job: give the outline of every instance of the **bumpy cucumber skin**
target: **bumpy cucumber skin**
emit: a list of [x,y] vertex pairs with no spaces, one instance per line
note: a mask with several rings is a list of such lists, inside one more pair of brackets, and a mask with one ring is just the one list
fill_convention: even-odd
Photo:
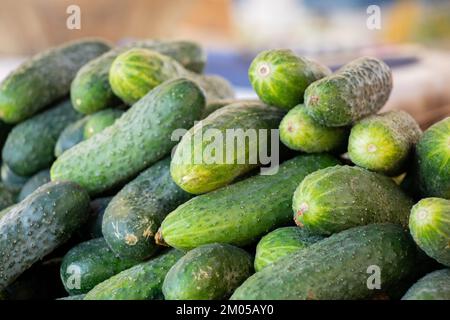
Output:
[[18,200],[19,202],[23,200],[29,195],[31,194],[40,187],[45,184],[49,182],[50,182],[50,174],[49,169],[44,169],[33,176],[25,183],[20,192],[18,196]]
[[[67,292],[72,295],[84,294],[91,290],[98,284],[108,279],[114,275],[139,263],[132,259],[123,259],[116,255],[109,247],[103,238],[97,238],[80,244],[72,248],[63,258],[60,269],[60,274],[62,282]],[[76,273],[79,278],[79,288],[72,288],[71,278]],[[72,268],[78,268],[74,270]]]
[[11,132],[8,137],[2,152],[3,159],[13,171],[22,176],[31,176],[43,169],[50,167],[54,159],[54,149],[59,136],[66,126],[76,121],[82,117],[73,108],[70,100],[66,100],[53,108],[31,118],[15,127]]
[[414,269],[416,261],[417,253],[414,243],[408,234],[399,226],[391,224],[374,224],[353,228],[334,235],[316,243],[305,249],[297,251],[274,263],[249,278],[234,293],[230,300],[319,300],[367,299],[376,294],[380,290],[368,289],[368,279],[373,272],[368,272],[370,266],[378,266],[381,271],[381,290],[385,290],[409,276]]
[[292,218],[290,211],[293,192],[300,181],[311,172],[330,166],[336,165],[338,161],[331,156],[324,154],[302,155],[281,164],[276,174],[255,176],[207,194],[195,197],[172,212],[165,218],[156,237],[158,243],[165,242],[173,247],[181,249],[191,249],[207,243],[227,243],[239,246],[250,244],[258,240],[261,236],[274,229],[289,224]]
[[[175,183],[188,192],[194,194],[206,193],[228,185],[238,177],[262,165],[259,156],[260,146],[264,146],[269,154],[271,149],[271,130],[277,128],[285,112],[275,108],[269,107],[259,102],[239,102],[222,108],[196,124],[183,137],[177,147],[172,160],[170,171]],[[232,145],[227,144],[226,131],[232,129],[239,129],[243,132],[257,130],[254,136],[250,135],[243,145],[234,148],[235,140]],[[214,146],[214,142],[206,136],[213,130],[221,135],[224,145],[222,149],[223,159],[215,159],[209,156],[211,150]],[[260,138],[260,130],[266,130],[267,134]],[[232,163],[224,160],[231,159]]]
[[163,286],[163,293],[166,300],[218,300],[228,298],[239,285],[253,273],[253,265],[252,256],[242,249],[226,244],[221,244],[215,243],[201,246],[190,251],[175,264],[166,275]]
[[319,123],[328,127],[335,127],[351,125],[354,122],[368,115],[373,114],[382,108],[388,99],[392,88],[392,75],[388,66],[383,62],[375,58],[367,57],[363,57],[350,62],[335,73],[315,82],[308,87],[305,92],[305,105],[310,116]]
[[1,180],[4,186],[9,190],[13,192],[20,192],[20,191],[27,181],[28,181],[29,177],[27,177],[21,176],[12,171],[6,163],[3,163],[1,167]]
[[98,133],[102,131],[106,128],[114,124],[115,121],[123,115],[124,111],[117,109],[105,109],[94,114],[90,116],[84,127],[84,133],[83,135],[84,139],[88,139]]
[[288,110],[303,102],[303,97],[305,90],[311,83],[324,77],[332,73],[329,69],[317,63],[296,55],[290,50],[269,50],[261,52],[257,55],[251,64],[248,73],[250,82],[260,99],[267,104],[276,106],[280,108]]
[[397,175],[405,171],[405,165],[413,151],[415,145],[421,137],[422,132],[419,126],[412,116],[403,111],[390,111],[385,113],[370,116],[356,123],[351,130],[348,147],[349,156],[353,163],[372,171],[386,174],[392,176]]
[[75,122],[68,125],[61,133],[55,145],[55,149],[54,151],[55,157],[58,157],[67,150],[84,140],[84,128],[86,124],[89,119],[89,116],[87,116]]
[[314,243],[324,239],[322,236],[313,235],[304,229],[297,227],[284,227],[275,230],[262,237],[257,246],[254,263],[255,271],[259,271],[271,264],[279,260],[285,256],[298,250],[306,248]]
[[418,143],[416,147],[416,167],[415,171],[416,177],[416,182],[419,187],[420,191],[422,197],[437,197],[450,199],[450,147],[450,117],[447,117],[427,129]]
[[428,274],[415,283],[406,293],[402,298],[402,300],[450,300],[450,269],[444,269],[438,270]]
[[200,117],[205,105],[205,98],[200,88],[190,80],[182,79],[176,79],[165,83],[153,90],[130,109],[112,125],[100,133],[68,150],[56,160],[51,169],[51,180],[73,181],[85,188],[91,194],[100,193],[128,180],[168,154],[176,143],[170,138],[174,130],[190,128]]
[[438,198],[427,198],[421,200],[415,205],[413,206],[409,220],[409,225],[410,231],[415,241],[423,251],[443,265],[450,267],[450,247],[449,243],[450,239],[450,200]]
[[[11,206],[16,203],[16,193],[13,192],[9,190],[1,183],[0,184],[0,211],[3,212],[3,210]],[[0,219],[2,215],[3,214],[0,214]]]
[[4,288],[34,263],[41,259],[67,240],[86,220],[88,216],[89,196],[83,189],[71,182],[55,182],[44,185],[20,203],[14,206],[0,221],[0,289]]
[[119,47],[114,49],[87,63],[77,74],[71,86],[71,97],[74,107],[80,112],[86,114],[91,114],[106,108],[109,108],[118,104],[120,100],[115,96],[109,83],[109,71],[113,62],[118,55],[132,48],[145,48],[150,49],[171,57],[179,62],[188,69],[197,72],[202,72],[206,61],[206,54],[198,44],[192,42],[184,41],[162,42],[161,41],[144,41],[134,42],[124,47]]
[[122,272],[99,284],[87,294],[84,300],[162,300],[164,297],[162,291],[162,287],[165,276],[170,269],[185,253],[176,249],[172,249],[148,261],[144,262]]
[[34,57],[23,64],[6,78],[0,85],[0,116],[6,123],[17,123],[26,119],[69,93],[70,85],[77,72],[84,64],[109,50],[110,46],[102,41],[91,39],[67,43],[59,47],[53,48]]
[[388,177],[357,167],[339,166],[322,169],[307,176],[300,184],[294,193],[292,205],[296,224],[316,234],[328,235],[339,232],[352,227],[374,223],[391,222],[407,227],[410,210],[414,202]]
[[155,164],[145,171],[140,174],[137,178],[125,186],[112,200],[105,212],[102,226],[103,234],[110,247],[119,255],[125,257],[133,258],[141,261],[157,252],[158,246],[155,244],[154,237],[161,223],[168,213],[175,209],[177,206],[189,200],[192,196],[183,190],[174,183],[170,175],[170,157],[169,157]]
[[314,121],[306,112],[306,109],[302,103],[290,110],[281,122],[279,127],[280,133],[280,141],[290,149],[310,153],[342,151],[348,139],[349,130],[345,127],[332,128],[323,126]]

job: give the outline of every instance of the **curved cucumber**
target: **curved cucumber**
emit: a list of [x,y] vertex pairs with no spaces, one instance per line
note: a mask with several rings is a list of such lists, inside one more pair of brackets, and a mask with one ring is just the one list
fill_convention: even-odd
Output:
[[450,267],[450,247],[449,243],[450,239],[450,200],[435,198],[427,198],[421,200],[415,205],[413,206],[409,220],[409,225],[410,231],[415,241],[423,251],[440,263]]
[[382,114],[370,116],[358,122],[351,130],[348,147],[349,156],[353,163],[357,165],[373,171],[391,175],[396,175],[404,172],[406,163],[422,133],[421,129],[412,116],[403,111],[391,111]]
[[216,300],[228,298],[239,285],[253,273],[252,256],[245,251],[239,248],[225,244],[215,244],[204,245],[190,251],[175,264],[166,275],[163,286],[163,293],[166,300]]
[[84,139],[88,139],[107,128],[115,123],[115,121],[123,115],[124,111],[117,109],[105,109],[94,114],[90,116],[86,123],[84,127],[84,133],[83,135]]
[[30,178],[28,177],[21,176],[12,171],[10,167],[5,163],[4,162],[1,166],[1,180],[4,186],[9,190],[13,192],[19,192],[28,180]]
[[86,124],[89,119],[89,116],[87,116],[75,122],[68,125],[61,133],[55,145],[55,149],[54,151],[55,157],[58,157],[67,150],[71,148],[79,143],[84,140],[84,128]]
[[392,179],[358,167],[342,166],[336,166],[317,171],[306,177],[300,184],[294,194],[293,201],[294,219],[296,224],[314,233],[328,235],[356,226],[374,223],[387,222],[396,223],[407,227],[409,214],[413,203],[411,199],[405,195]]
[[50,174],[49,169],[46,169],[39,172],[33,176],[25,183],[20,192],[18,196],[18,201],[20,201],[24,200],[27,196],[31,194],[40,187],[45,184],[49,182],[50,182]]
[[401,300],[450,300],[450,269],[441,269],[428,274],[415,283],[406,293]]
[[388,66],[383,62],[375,58],[365,57],[353,61],[344,66],[335,73],[315,82],[308,87],[305,92],[305,105],[310,116],[319,123],[325,126],[332,127],[346,126],[368,115],[375,113],[383,107],[389,97],[392,87],[392,75]]

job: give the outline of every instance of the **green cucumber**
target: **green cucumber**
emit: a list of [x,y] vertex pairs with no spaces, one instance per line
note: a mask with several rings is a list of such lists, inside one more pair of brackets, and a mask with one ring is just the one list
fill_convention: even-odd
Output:
[[136,48],[127,51],[119,55],[112,64],[109,75],[109,79],[112,90],[119,97],[127,104],[133,104],[139,100],[155,87],[166,81],[179,77],[186,77],[194,81],[205,90],[205,94],[208,100],[213,99],[233,98],[233,93],[231,87],[227,81],[222,78],[214,76],[201,76],[187,70],[180,64],[170,57],[151,50],[140,48]]
[[77,230],[88,217],[89,196],[86,192],[76,185],[70,182],[54,182],[42,186],[20,203],[14,206],[0,221],[0,290],[4,288],[34,263],[38,261],[68,240],[73,233]]
[[[206,118],[196,124],[183,137],[177,147],[173,157],[170,170],[173,179],[181,188],[192,194],[200,194],[212,191],[231,183],[238,177],[262,165],[261,153],[271,154],[271,134],[273,129],[277,129],[284,114],[281,110],[266,106],[259,102],[239,102],[222,108],[214,112]],[[228,139],[230,130],[235,136]],[[214,136],[208,136],[209,132],[214,132]],[[220,141],[224,145],[217,145]]]
[[353,163],[369,170],[386,174],[392,176],[397,175],[405,171],[406,163],[422,133],[421,129],[413,117],[406,112],[402,111],[391,111],[377,115],[372,115],[356,123],[351,130],[348,147],[349,156]]
[[185,253],[176,249],[172,249],[148,261],[137,265],[119,273],[107,280],[101,283],[88,292],[84,300],[159,300],[163,299],[162,286],[167,273],[170,269]]
[[253,260],[251,255],[242,249],[226,244],[213,243],[201,246],[190,251],[183,257],[170,269],[165,278],[163,285],[163,293],[166,300],[219,300],[228,298],[239,285],[253,273]]
[[124,111],[117,109],[105,109],[94,114],[90,116],[84,127],[84,133],[83,135],[84,139],[88,139],[107,128],[115,123],[115,121],[123,115]]
[[332,73],[328,68],[308,59],[297,56],[290,50],[280,49],[282,50],[269,50],[259,53],[251,63],[248,73],[250,82],[260,99],[267,104],[288,110],[303,102],[303,98],[305,90],[311,83],[324,77]]
[[[0,184],[0,212],[16,203],[16,193],[11,191],[7,188],[1,183]],[[0,219],[2,215],[0,213]]]
[[416,282],[406,293],[402,298],[402,300],[450,300],[450,269],[444,269],[438,270],[428,274]]
[[[299,250],[268,266],[245,281],[234,293],[230,300],[331,300],[366,299],[390,288],[409,276],[414,270],[416,262],[417,253],[414,243],[407,233],[399,226],[391,224],[373,224],[349,229],[318,242],[303,250]],[[377,290],[377,274],[380,278],[380,285]]]
[[112,125],[100,133],[68,150],[56,160],[51,169],[51,180],[74,181],[80,185],[92,194],[97,194],[125,182],[152,164],[166,156],[176,144],[176,141],[172,141],[171,136],[174,130],[190,128],[200,117],[205,105],[205,99],[201,90],[196,84],[189,80],[181,78],[164,83],[153,90],[130,109]]
[[333,128],[329,127],[325,127],[319,124],[315,121],[307,114],[306,109],[302,103],[289,111],[287,115],[282,120],[279,127],[280,133],[280,139],[284,145],[291,149],[308,153],[342,151],[348,140],[348,129],[344,127]]
[[255,176],[204,195],[198,196],[183,204],[167,216],[163,222],[155,238],[160,245],[166,243],[173,247],[181,249],[191,249],[207,243],[226,243],[241,246],[253,243],[266,233],[276,228],[292,223],[292,217],[290,211],[293,192],[300,181],[311,172],[330,166],[336,165],[338,161],[330,155],[302,155],[285,162],[269,174]]
[[55,157],[58,157],[66,151],[79,143],[84,140],[84,128],[90,117],[87,116],[75,122],[68,125],[61,133],[55,145],[55,149],[54,151]]
[[37,115],[18,125],[12,130],[7,139],[2,154],[3,160],[16,173],[23,176],[30,176],[43,169],[50,167],[54,159],[54,149],[59,136],[66,126],[78,120],[80,116],[73,108],[70,100],[66,100],[49,110]]
[[44,169],[33,176],[25,183],[20,192],[18,196],[18,201],[20,201],[24,200],[27,196],[31,194],[37,189],[43,185],[49,182],[50,182],[50,174],[49,169]]
[[3,163],[1,167],[1,180],[4,186],[9,190],[13,192],[20,192],[20,191],[27,181],[28,181],[29,177],[21,176],[16,173],[5,163]]
[[124,47],[119,47],[114,49],[87,63],[77,74],[71,86],[71,98],[75,109],[84,114],[91,114],[104,109],[112,107],[118,104],[120,100],[115,96],[109,83],[109,71],[113,62],[118,55],[134,47],[151,49],[160,53],[171,57],[179,62],[186,68],[195,72],[202,72],[206,59],[206,55],[202,48],[194,42],[182,41],[162,42],[149,40],[134,42]]
[[415,241],[422,250],[429,256],[433,258],[443,265],[450,267],[450,200],[438,198],[427,198],[421,200],[413,206],[409,220],[409,225],[410,231]]
[[391,178],[358,167],[338,166],[322,169],[307,176],[296,189],[293,198],[294,219],[297,225],[304,227],[311,232],[317,234],[329,235],[352,227],[374,223],[389,222],[398,224],[407,227],[410,210],[413,205],[413,201],[403,193]]
[[0,118],[7,123],[18,123],[28,118],[34,114],[67,95],[69,93],[70,85],[78,70],[86,63],[109,50],[111,48],[105,42],[93,39],[70,42],[58,47],[50,49],[35,56],[31,59],[22,64],[19,68],[14,71],[0,84]]
[[315,82],[308,87],[305,92],[305,105],[307,109],[307,113],[315,120],[322,125],[329,127],[347,126],[360,119],[371,114],[374,114],[382,108],[389,97],[392,87],[392,75],[388,66],[383,62],[375,58],[368,57],[364,57],[353,61],[344,66],[335,73]]
[[60,274],[62,282],[67,292],[72,295],[84,294],[91,290],[98,284],[108,279],[114,275],[139,263],[132,259],[123,259],[116,255],[109,247],[103,238],[96,238],[82,243],[72,248],[63,258],[60,269]]
[[279,260],[285,256],[298,250],[304,249],[317,242],[323,239],[323,237],[311,234],[304,229],[296,227],[283,227],[275,230],[262,237],[256,248],[255,260],[254,263],[255,271],[259,271],[271,264]]

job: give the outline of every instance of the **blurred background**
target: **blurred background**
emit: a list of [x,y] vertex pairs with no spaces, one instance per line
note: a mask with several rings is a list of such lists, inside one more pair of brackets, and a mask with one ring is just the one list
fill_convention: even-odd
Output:
[[[394,70],[394,91],[385,109],[404,109],[412,113],[424,128],[436,121],[450,115],[450,0],[387,0],[383,1],[343,0],[135,0],[0,0],[0,80],[28,56],[63,42],[87,36],[99,36],[116,43],[122,43],[139,38],[191,39],[201,43],[208,49],[208,64],[206,72],[222,74],[234,84],[240,97],[254,97],[247,76],[247,69],[253,57],[261,50],[271,48],[290,48],[298,53],[323,62],[335,69],[354,58],[363,55],[371,55],[383,58]],[[67,29],[66,22],[70,15],[66,9],[72,5],[79,6],[81,14],[81,29]]]

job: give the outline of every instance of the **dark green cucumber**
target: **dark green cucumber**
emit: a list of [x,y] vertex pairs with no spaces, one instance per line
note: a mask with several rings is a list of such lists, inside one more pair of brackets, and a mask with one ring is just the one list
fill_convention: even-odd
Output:
[[91,239],[96,238],[103,237],[102,228],[102,224],[105,211],[112,199],[112,197],[101,197],[103,198],[98,198],[91,201],[90,206],[90,214],[88,220],[81,230],[81,237]]
[[450,199],[450,167],[449,163],[450,155],[450,116],[433,125],[425,131],[422,137],[419,141],[416,148],[416,160],[415,179],[420,191],[421,197],[437,197]]
[[409,220],[409,225],[410,231],[415,241],[423,251],[443,265],[450,267],[450,200],[438,198],[428,198],[420,200],[416,205],[413,206]]
[[353,163],[357,165],[373,171],[383,173],[392,176],[404,172],[406,163],[422,133],[421,129],[413,117],[406,112],[402,111],[391,111],[382,114],[370,116],[356,123],[352,129],[349,139],[348,150],[349,156]]
[[207,194],[196,197],[179,207],[168,215],[163,222],[156,236],[157,243],[166,243],[176,248],[183,249],[191,249],[207,243],[227,243],[241,246],[253,243],[266,233],[276,228],[293,223],[290,208],[292,201],[292,195],[297,185],[310,173],[326,167],[336,165],[339,161],[328,155],[301,155],[282,164],[270,174],[255,176]]
[[114,275],[139,263],[132,259],[125,259],[118,256],[111,250],[103,238],[96,238],[82,243],[72,248],[64,257],[61,264],[60,273],[62,282],[67,292],[72,295],[84,294],[91,290],[98,284],[108,279]]
[[285,256],[298,250],[306,248],[324,238],[310,233],[304,229],[297,227],[283,227],[273,231],[261,238],[256,248],[255,260],[254,263],[255,271],[259,271],[271,264],[279,260]]
[[202,76],[194,73],[187,70],[175,60],[170,57],[151,50],[140,48],[136,48],[127,51],[119,55],[112,64],[109,74],[109,79],[112,90],[119,97],[127,104],[132,104],[136,102],[144,96],[151,90],[162,83],[169,80],[180,77],[186,77],[196,82],[203,89],[208,100],[215,99],[233,98],[234,94],[229,83],[221,77],[215,76]]
[[399,224],[407,228],[410,210],[413,205],[413,201],[403,193],[391,178],[358,167],[342,166],[335,166],[312,173],[303,180],[294,193],[293,202],[294,219],[297,225],[304,227],[311,232],[318,234],[329,235],[352,227],[374,223],[389,222]]
[[106,128],[114,124],[116,120],[122,116],[124,112],[123,110],[115,109],[106,109],[91,115],[86,123],[84,127],[84,139],[88,139],[94,135],[102,131]]
[[89,120],[90,116],[87,116],[75,122],[68,125],[61,133],[55,145],[55,149],[54,151],[55,157],[58,157],[67,150],[71,148],[79,143],[84,140],[84,129],[86,124]]
[[[7,188],[1,183],[0,184],[0,211],[1,211],[11,206],[16,203],[16,193],[11,191]],[[0,213],[0,217],[1,219],[1,215]]]
[[228,298],[239,285],[253,273],[253,260],[251,255],[242,249],[226,244],[213,243],[201,246],[190,251],[183,257],[170,269],[165,278],[163,286],[163,293],[166,300],[219,300]]
[[260,99],[265,103],[289,110],[303,101],[304,92],[311,83],[324,77],[332,73],[328,68],[308,59],[297,56],[290,50],[267,50],[258,54],[252,62],[248,72],[250,82]]
[[20,192],[18,196],[18,201],[20,201],[24,200],[27,196],[31,194],[37,189],[43,185],[49,182],[50,182],[50,174],[49,169],[44,169],[33,176],[25,183]]
[[70,182],[53,182],[41,187],[19,204],[13,206],[11,210],[0,220],[0,290],[4,288],[34,263],[39,260],[69,239],[72,234],[77,230],[88,217],[89,196],[86,192],[76,185]]
[[0,118],[6,122],[11,123],[18,123],[28,118],[34,114],[67,95],[69,93],[70,85],[76,74],[79,69],[88,62],[109,50],[111,48],[105,42],[93,39],[88,39],[79,41],[67,43],[61,46],[50,49],[42,53],[37,55],[24,63],[7,77],[0,85]]
[[164,298],[162,291],[163,282],[169,269],[184,255],[184,252],[174,249],[172,249],[146,262],[139,264],[116,275],[98,285],[87,294],[84,300],[160,300]]
[[106,210],[103,218],[102,231],[105,238],[112,250],[121,256],[138,260],[142,260],[154,254],[158,248],[154,241],[154,237],[161,223],[168,213],[175,209],[178,206],[193,197],[183,190],[174,183],[170,175],[170,157],[169,157],[155,164],[143,172],[135,179],[125,186],[111,201]]
[[[381,290],[385,291],[407,277],[414,271],[417,253],[414,243],[407,233],[399,226],[391,224],[374,224],[353,228],[334,235],[316,243],[303,250],[299,250],[272,264],[252,276],[237,289],[231,298],[233,300],[324,300],[369,299]],[[369,285],[376,284],[370,277],[376,278],[376,271],[381,278],[379,290]]]
[[[177,147],[173,157],[170,170],[173,179],[181,188],[192,194],[200,194],[212,191],[222,187],[232,182],[238,177],[262,165],[261,153],[271,155],[272,131],[277,128],[285,112],[275,108],[269,107],[259,102],[239,102],[222,108],[196,124],[183,137]],[[278,147],[278,135],[276,144],[273,148]],[[209,132],[214,132],[214,136],[209,136]],[[224,145],[217,145],[220,141]],[[235,135],[230,137],[229,132]]]
[[305,105],[310,116],[319,123],[325,126],[332,127],[346,126],[370,114],[374,114],[382,108],[389,97],[392,87],[392,75],[388,66],[383,62],[375,58],[367,57],[363,57],[349,63],[340,69],[335,73],[315,82],[309,86],[305,92]]
[[450,269],[441,269],[428,274],[415,283],[406,293],[402,298],[402,300],[450,300]]
[[182,41],[165,42],[148,40],[144,41],[134,42],[124,47],[119,47],[114,49],[87,63],[77,74],[71,86],[71,98],[75,109],[84,114],[91,114],[106,108],[112,107],[118,104],[120,100],[114,95],[109,83],[109,71],[113,62],[118,55],[132,48],[145,48],[150,49],[171,57],[176,60],[189,70],[196,72],[202,72],[206,61],[206,55],[202,48],[194,42]]
[[280,139],[287,147],[291,149],[308,153],[342,151],[348,140],[348,129],[345,127],[334,128],[322,126],[315,121],[307,114],[306,109],[302,103],[289,111],[287,115],[283,119],[280,124]]
[[33,117],[18,125],[12,130],[7,139],[2,154],[3,160],[16,173],[23,176],[30,176],[43,169],[50,167],[54,159],[54,149],[59,136],[66,126],[78,120],[80,116],[73,108],[69,99],[51,109]]
[[13,192],[20,192],[20,191],[27,181],[28,181],[29,177],[21,176],[11,170],[11,168],[5,163],[3,163],[1,167],[1,180],[4,186],[9,190]]
[[152,164],[166,156],[177,143],[170,138],[174,130],[190,128],[200,117],[205,105],[205,98],[200,88],[192,81],[180,78],[164,83],[153,90],[130,109],[112,125],[100,133],[68,150],[56,160],[51,169],[52,180],[73,181],[77,183],[93,194],[100,193],[128,180]]

